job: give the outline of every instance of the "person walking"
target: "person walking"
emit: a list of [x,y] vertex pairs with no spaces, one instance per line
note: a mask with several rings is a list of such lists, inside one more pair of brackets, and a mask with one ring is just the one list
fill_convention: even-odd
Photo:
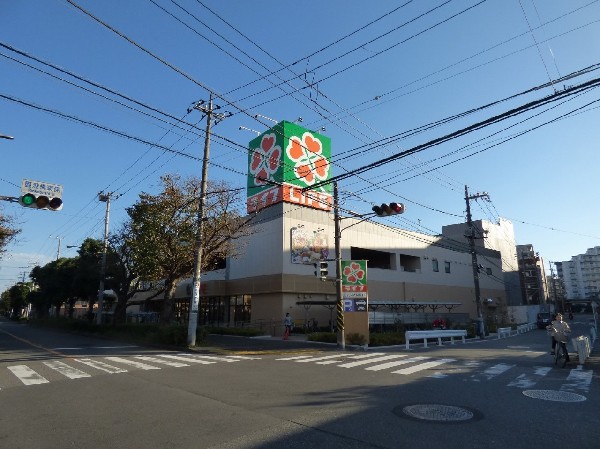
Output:
[[284,330],[283,340],[288,340],[289,337],[293,326],[293,323],[292,318],[289,313],[286,313],[283,324],[284,324],[285,329]]

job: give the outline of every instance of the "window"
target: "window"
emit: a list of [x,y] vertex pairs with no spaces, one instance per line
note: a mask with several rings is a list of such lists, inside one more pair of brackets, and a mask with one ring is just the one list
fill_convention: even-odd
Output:
[[486,267],[486,274],[488,275],[492,275],[492,269],[488,267],[487,269]]
[[382,251],[360,248],[356,247],[351,247],[351,260],[368,260],[368,268],[391,269],[396,269],[396,264],[395,253],[391,253]]
[[432,268],[434,272],[439,272],[439,267],[438,260],[436,259],[432,259]]
[[421,261],[419,257],[404,254],[400,254],[400,265],[402,270],[406,272],[410,272],[415,273],[420,272],[421,266]]
[[451,273],[451,269],[450,262],[446,261],[444,262],[445,266],[445,273]]

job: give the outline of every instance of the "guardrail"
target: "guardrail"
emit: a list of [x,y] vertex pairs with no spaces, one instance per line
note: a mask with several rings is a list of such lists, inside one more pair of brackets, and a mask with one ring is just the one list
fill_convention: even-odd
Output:
[[516,330],[518,334],[524,333],[528,331],[530,331],[536,329],[537,325],[536,323],[525,323],[527,324],[518,325]]
[[505,337],[510,337],[512,332],[512,328],[510,327],[506,327],[504,328],[497,328],[497,335],[498,339]]
[[437,339],[438,345],[442,345],[442,338],[450,338],[452,344],[454,344],[454,337],[461,338],[463,343],[465,343],[465,338],[467,334],[467,330],[427,330],[423,331],[405,331],[405,345],[407,350],[410,349],[410,340],[423,340],[425,349],[428,347],[427,343],[427,339]]

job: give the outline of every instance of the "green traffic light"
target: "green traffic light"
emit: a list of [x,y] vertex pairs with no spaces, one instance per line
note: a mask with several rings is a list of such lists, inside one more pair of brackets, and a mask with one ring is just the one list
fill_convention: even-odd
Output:
[[29,193],[22,196],[21,200],[24,205],[29,206],[36,202],[36,197],[33,195]]

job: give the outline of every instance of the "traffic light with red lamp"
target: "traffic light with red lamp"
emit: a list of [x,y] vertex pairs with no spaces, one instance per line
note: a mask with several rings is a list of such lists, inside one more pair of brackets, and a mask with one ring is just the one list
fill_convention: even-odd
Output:
[[58,197],[51,198],[45,195],[39,195],[37,196],[32,193],[27,193],[19,197],[19,202],[22,206],[37,209],[44,209],[53,211],[57,211],[62,209],[63,203],[62,199]]
[[388,204],[381,204],[381,206],[373,206],[372,210],[378,216],[382,217],[405,213],[405,207],[403,203],[397,203],[393,202]]

